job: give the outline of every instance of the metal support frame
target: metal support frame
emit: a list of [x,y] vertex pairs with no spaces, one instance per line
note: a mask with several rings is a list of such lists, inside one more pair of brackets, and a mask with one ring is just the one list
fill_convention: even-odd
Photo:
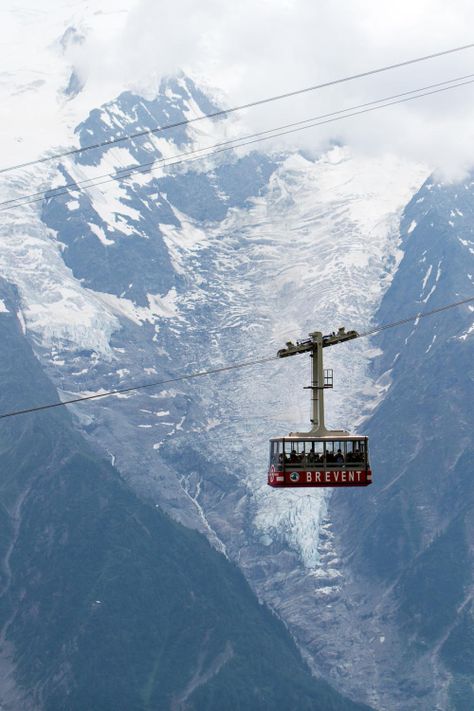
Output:
[[311,359],[311,386],[306,387],[312,391],[311,421],[312,425],[310,432],[291,434],[305,436],[329,436],[343,433],[339,430],[327,430],[325,426],[324,407],[324,387],[332,387],[332,376],[330,385],[326,384],[323,363],[323,348],[348,340],[357,338],[359,334],[354,330],[346,332],[344,326],[337,331],[325,336],[320,332],[316,331],[309,334],[310,338],[296,343],[287,342],[286,348],[278,350],[277,356],[282,358],[309,352]]

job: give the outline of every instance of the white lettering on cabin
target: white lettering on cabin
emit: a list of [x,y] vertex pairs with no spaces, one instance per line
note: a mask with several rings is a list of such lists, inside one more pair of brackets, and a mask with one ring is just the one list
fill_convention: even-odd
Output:
[[336,471],[312,471],[306,472],[306,483],[359,483],[363,481],[363,476],[364,472],[351,470],[345,471],[340,470]]

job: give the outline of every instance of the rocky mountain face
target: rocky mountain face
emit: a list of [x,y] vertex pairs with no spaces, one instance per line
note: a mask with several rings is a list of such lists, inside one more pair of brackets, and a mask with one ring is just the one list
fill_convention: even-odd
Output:
[[[315,160],[302,155],[231,152],[199,163],[187,163],[110,179],[118,171],[227,140],[235,129],[227,120],[208,120],[77,155],[29,177],[69,186],[62,195],[5,215],[0,258],[1,273],[18,287],[25,332],[46,375],[64,397],[148,383],[272,354],[288,340],[318,329],[327,332],[343,324],[363,330],[372,322],[385,323],[468,296],[472,290],[472,187],[435,185],[421,166],[408,165],[392,157],[365,158],[335,144]],[[296,358],[75,405],[68,425],[95,463],[109,459],[107,486],[119,475],[138,496],[134,506],[163,510],[176,521],[205,535],[216,550],[240,566],[255,593],[282,617],[314,670],[351,697],[382,709],[470,709],[469,644],[469,465],[472,446],[472,317],[468,306],[397,328],[371,340],[361,339],[328,350],[326,366],[335,368],[336,386],[327,399],[329,425],[367,431],[371,435],[374,483],[368,490],[337,493],[272,491],[266,486],[267,438],[306,426],[310,402],[301,387],[307,384],[309,364]],[[166,81],[153,101],[128,92],[91,113],[77,129],[82,145],[98,143],[212,111],[216,106],[187,77]],[[27,179],[11,178],[12,195],[25,190]],[[34,403],[55,399],[54,393],[34,391]],[[78,190],[74,181],[100,180],[102,185]],[[222,639],[215,658],[229,649]]]
[[[468,710],[473,704],[472,650],[473,538],[473,445],[472,430],[474,410],[473,304],[420,319],[375,337],[381,352],[374,362],[374,374],[385,395],[365,426],[372,438],[372,461],[376,483],[355,507],[340,497],[331,500],[331,516],[345,573],[345,602],[359,601],[353,612],[361,630],[365,630],[364,643],[373,663],[374,694],[371,699],[383,708]],[[440,185],[429,178],[408,204],[401,222],[404,256],[377,314],[378,323],[390,322],[470,297],[473,293],[474,265],[473,216],[474,204],[471,179],[458,186]]]
[[[256,598],[239,570],[197,533],[172,521],[157,508],[136,498],[109,462],[97,456],[74,427],[70,415],[61,408],[4,420],[0,429],[1,501],[0,707],[6,711],[28,710],[139,709],[212,709],[233,708],[259,709],[320,708],[338,711],[369,708],[338,695],[325,681],[313,679],[283,623]],[[17,315],[20,305],[16,289],[4,281],[0,282],[2,338],[0,348],[1,412],[26,404],[36,398],[52,401],[57,397],[28,343]]]

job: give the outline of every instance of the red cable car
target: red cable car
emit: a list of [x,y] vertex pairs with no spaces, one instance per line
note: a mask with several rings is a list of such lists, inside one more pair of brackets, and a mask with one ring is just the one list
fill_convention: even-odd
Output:
[[333,370],[323,370],[323,348],[358,337],[357,332],[340,328],[338,332],[324,337],[321,332],[312,332],[309,339],[294,344],[290,342],[276,354],[281,358],[308,352],[312,359],[312,383],[309,387],[312,391],[312,428],[309,432],[291,433],[287,436],[270,438],[270,459],[268,475],[268,485],[275,487],[355,487],[367,486],[372,483],[372,474],[370,468],[368,454],[368,436],[354,435],[342,430],[327,430],[324,423],[324,390],[333,387]]

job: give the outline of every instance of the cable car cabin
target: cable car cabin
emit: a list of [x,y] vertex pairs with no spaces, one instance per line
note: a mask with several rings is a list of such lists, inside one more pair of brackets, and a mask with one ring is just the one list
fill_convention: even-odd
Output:
[[273,487],[342,487],[367,486],[373,482],[368,457],[368,437],[345,434],[337,437],[292,436],[270,439],[270,459],[268,475],[268,484]]
[[353,435],[343,430],[330,430],[325,427],[324,404],[324,391],[333,387],[333,369],[324,370],[323,365],[323,348],[359,337],[356,331],[347,331],[342,327],[337,331],[325,336],[319,330],[309,334],[309,339],[286,343],[286,348],[280,349],[277,354],[280,359],[303,353],[309,353],[311,360],[311,384],[307,389],[311,390],[311,429],[307,432],[293,432],[287,437],[271,438],[270,443],[270,459],[268,475],[268,484],[273,487],[362,487],[373,483],[368,456],[368,440],[367,436]]

